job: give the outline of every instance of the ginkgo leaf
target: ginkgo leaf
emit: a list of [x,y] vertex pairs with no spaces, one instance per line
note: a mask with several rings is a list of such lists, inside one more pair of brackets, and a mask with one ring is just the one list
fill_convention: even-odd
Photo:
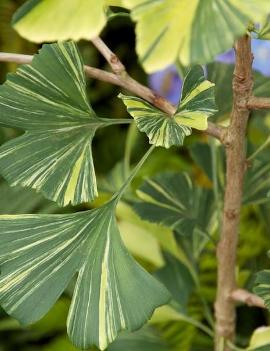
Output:
[[193,63],[203,63],[210,62],[214,59],[216,55],[229,49],[233,46],[234,40],[244,34],[250,21],[259,22],[264,22],[270,11],[270,2],[267,0],[250,0],[246,1],[240,0],[211,0],[207,1],[193,0],[170,0],[162,1],[152,0],[148,1],[128,0],[123,0],[123,5],[132,8],[132,17],[137,23],[136,29],[137,39],[137,51],[140,59],[146,71],[150,73],[161,69],[179,59],[186,66]]
[[121,240],[114,213],[116,202],[112,200],[100,208],[94,210],[72,214],[54,215],[28,215],[0,216],[0,239],[1,243],[0,254],[1,275],[0,280],[0,303],[5,310],[24,325],[35,322],[45,315],[62,293],[74,275],[78,273],[77,280],[68,317],[68,333],[75,346],[86,350],[93,344],[104,350],[117,336],[121,330],[133,331],[142,326],[150,317],[157,306],[167,303],[170,298],[168,291],[154,278],[135,262],[124,246]]
[[187,174],[171,173],[162,173],[152,178],[146,179],[142,186],[136,191],[141,201],[136,203],[134,206],[135,211],[141,218],[150,222],[157,223],[170,228],[182,235],[191,235],[196,225],[201,232],[207,232],[208,226],[214,214],[213,207],[213,195],[209,190],[194,186],[190,178]]
[[119,96],[123,101],[126,106],[129,113],[134,119],[136,123],[139,130],[146,133],[149,139],[150,143],[156,146],[162,146],[168,148],[174,145],[183,145],[184,137],[191,134],[191,128],[184,125],[178,125],[176,121],[173,116],[170,116],[158,109],[154,107],[147,102],[139,98],[131,96],[127,96],[120,94]]
[[105,8],[105,0],[80,0],[74,1],[52,0],[29,0],[18,9],[13,18],[13,26],[18,33],[23,37],[33,42],[40,43],[45,41],[48,42],[71,39],[76,40],[85,39],[89,40],[99,35],[106,23]]
[[[254,292],[264,300],[266,308],[267,307],[270,311],[270,270],[263,270],[257,274],[256,281],[255,280],[256,285],[254,289]],[[269,257],[269,252],[268,255]]]
[[57,202],[61,205],[74,204],[90,201],[97,195],[96,180],[92,156],[91,143],[97,128],[119,122],[119,120],[98,118],[88,102],[86,94],[86,85],[82,61],[75,44],[70,42],[48,45],[44,45],[39,54],[35,56],[31,65],[25,65],[20,67],[15,74],[10,74],[7,81],[0,88],[0,124],[26,130],[25,134],[6,143],[0,149],[0,172],[13,186],[18,185],[30,187],[42,192],[46,197]]
[[173,145],[182,145],[185,137],[191,134],[191,128],[202,130],[207,130],[207,118],[216,112],[214,92],[214,84],[205,79],[204,72],[201,66],[194,66],[189,72],[185,78],[183,86],[182,95],[180,102],[174,115],[169,115],[153,106],[147,102],[139,98],[135,97],[125,96],[121,94],[119,96],[123,101],[126,106],[129,113],[134,118],[139,130],[146,133],[149,138],[151,144],[168,148]]
[[260,39],[269,40],[270,38],[270,22],[267,18],[267,20],[264,24],[260,29],[258,33],[258,38]]

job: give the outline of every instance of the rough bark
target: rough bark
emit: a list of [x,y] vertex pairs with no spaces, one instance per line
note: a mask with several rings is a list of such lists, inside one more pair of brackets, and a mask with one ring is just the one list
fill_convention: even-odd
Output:
[[218,272],[218,281],[217,294],[215,306],[216,324],[216,351],[228,351],[231,349],[226,345],[226,341],[233,341],[235,333],[235,321],[236,317],[235,308],[235,303],[231,296],[232,291],[236,289],[236,280],[235,276],[238,236],[242,196],[243,180],[246,168],[246,131],[249,114],[250,112],[247,105],[252,92],[253,83],[252,76],[252,56],[249,37],[245,36],[237,41],[235,46],[236,60],[233,82],[233,109],[231,115],[231,121],[227,132],[226,141],[226,184],[221,235],[217,250]]

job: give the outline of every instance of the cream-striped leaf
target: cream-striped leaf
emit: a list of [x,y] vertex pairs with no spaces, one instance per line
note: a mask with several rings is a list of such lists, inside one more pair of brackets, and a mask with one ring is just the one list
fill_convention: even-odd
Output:
[[123,0],[123,5],[132,8],[132,17],[137,23],[136,29],[137,39],[137,51],[140,59],[146,71],[151,72],[159,70],[179,59],[186,66],[196,63],[202,64],[213,60],[216,55],[229,49],[232,47],[235,39],[245,34],[247,27],[251,21],[263,24],[270,11],[270,4],[269,0],[161,0]]
[[266,306],[270,311],[270,270],[263,270],[257,274],[256,281],[255,280],[256,285],[254,289],[255,293],[260,296],[264,301]]
[[121,240],[114,213],[116,202],[114,200],[95,210],[72,214],[56,215],[28,215],[0,216],[0,239],[1,243],[0,252],[0,264],[1,268],[0,285],[0,303],[7,312],[24,324],[33,323],[42,317],[53,305],[62,293],[76,273],[78,274],[68,318],[68,333],[74,345],[85,350],[94,344],[103,350],[114,340],[121,330],[133,331],[142,326],[150,317],[156,307],[166,303],[170,297],[166,289],[148,273],[134,261],[124,246]]
[[195,226],[201,233],[207,233],[209,225],[214,221],[215,212],[213,208],[213,195],[209,190],[201,188],[193,184],[190,178],[187,174],[171,173],[160,173],[152,178],[147,179],[139,189],[137,193],[141,201],[136,203],[134,206],[135,211],[141,218],[150,222],[157,223],[170,228],[179,234],[184,235],[192,235]]
[[176,111],[174,115],[170,116],[143,100],[137,97],[125,96],[121,94],[119,96],[123,101],[126,106],[129,113],[134,118],[139,130],[146,133],[149,139],[151,144],[168,148],[173,145],[182,145],[185,137],[191,134],[191,128],[202,130],[207,130],[207,118],[216,112],[214,89],[214,84],[205,79],[204,72],[201,66],[194,66],[189,72],[185,78],[182,92],[182,96]]
[[7,81],[0,88],[0,124],[26,130],[25,134],[6,143],[0,149],[0,173],[13,185],[19,185],[33,188],[41,192],[48,198],[55,201],[64,206],[70,203],[75,204],[90,201],[97,195],[96,181],[92,156],[91,143],[97,128],[119,122],[119,120],[98,118],[88,102],[86,94],[86,85],[82,61],[75,44],[70,42],[48,45],[44,45],[39,54],[35,56],[31,65],[25,65],[19,68],[15,74],[10,74]]
[[122,94],[118,95],[123,101],[126,106],[129,113],[134,119],[137,126],[140,131],[146,133],[149,139],[150,143],[156,146],[162,146],[168,148],[174,145],[183,145],[184,140],[185,136],[191,135],[191,128],[187,126],[182,125],[178,125],[176,121],[173,116],[170,116],[158,109],[154,107],[147,102],[139,98],[131,96],[125,96]]
[[70,0],[66,1],[60,0],[27,0],[15,14],[13,18],[13,25],[20,35],[29,40],[37,43],[71,39],[76,40],[85,39],[89,40],[99,35],[106,23],[105,6],[106,0]]

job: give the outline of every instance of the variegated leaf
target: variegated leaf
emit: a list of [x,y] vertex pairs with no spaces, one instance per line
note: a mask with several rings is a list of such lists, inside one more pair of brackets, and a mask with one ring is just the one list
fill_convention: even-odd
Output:
[[20,35],[33,42],[39,43],[44,42],[51,42],[59,40],[66,40],[71,39],[75,40],[84,39],[91,39],[99,35],[106,23],[105,8],[106,0],[78,0],[74,1],[52,0],[27,0],[15,14],[13,18],[13,25]]
[[191,134],[191,128],[183,125],[178,125],[173,116],[170,116],[158,109],[154,107],[147,102],[139,98],[131,96],[125,96],[122,94],[118,95],[123,101],[126,106],[129,113],[134,119],[137,125],[139,130],[146,133],[149,139],[150,143],[156,146],[162,146],[168,148],[174,145],[182,145],[185,137]]
[[182,92],[182,96],[175,114],[171,116],[154,107],[147,102],[139,98],[135,97],[125,96],[121,94],[119,95],[125,104],[130,115],[134,118],[139,130],[146,133],[149,138],[151,144],[168,148],[173,145],[182,145],[185,137],[191,134],[191,128],[202,130],[207,129],[207,118],[216,112],[214,92],[214,84],[205,79],[204,72],[201,66],[194,66],[189,72],[185,78]]
[[0,216],[0,239],[1,243],[0,254],[1,275],[0,280],[0,303],[7,312],[24,324],[33,323],[42,317],[53,305],[67,286],[73,276],[78,272],[77,280],[68,317],[68,333],[73,343],[79,348],[86,349],[94,344],[103,350],[114,340],[121,330],[133,331],[142,326],[151,315],[156,307],[166,303],[170,297],[166,289],[148,273],[141,268],[128,253],[121,240],[114,213],[116,202],[113,200],[98,209],[74,214],[54,215],[26,215]]
[[257,274],[256,281],[256,285],[254,289],[255,293],[260,296],[264,301],[266,306],[270,311],[270,270],[263,270]]
[[23,129],[27,132],[19,137],[4,144],[0,149],[0,173],[13,185],[18,185],[30,187],[42,192],[46,197],[64,206],[70,203],[75,204],[90,201],[97,195],[96,181],[92,156],[91,143],[97,128],[119,122],[119,120],[98,118],[87,101],[85,79],[82,60],[74,43],[68,42],[49,45],[44,45],[39,54],[35,56],[31,65],[25,65],[19,68],[15,74],[8,75],[8,79],[0,89],[0,124]]
[[139,189],[137,193],[141,201],[135,204],[134,209],[142,219],[147,220],[151,222],[158,223],[171,228],[181,235],[192,235],[195,226],[202,232],[207,232],[209,224],[214,216],[213,205],[213,195],[209,190],[194,186],[190,178],[187,174],[169,173],[162,173],[152,178],[147,179]]
[[263,23],[270,12],[270,2],[267,0],[204,0],[122,0],[123,5],[132,9],[132,17],[137,23],[136,29],[137,39],[137,51],[140,59],[144,67],[147,72],[153,72],[161,69],[179,59],[185,65],[197,63],[201,64],[213,61],[216,55],[230,49],[233,45],[235,39],[245,34],[248,25],[252,21],[256,23]]

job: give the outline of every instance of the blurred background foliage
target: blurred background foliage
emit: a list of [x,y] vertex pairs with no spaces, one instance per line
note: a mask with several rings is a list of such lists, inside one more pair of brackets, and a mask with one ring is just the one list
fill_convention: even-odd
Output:
[[[117,217],[123,238],[129,249],[139,262],[165,284],[172,294],[173,300],[171,304],[157,310],[147,326],[133,334],[125,333],[109,347],[108,351],[203,351],[213,349],[213,306],[216,290],[216,271],[215,248],[218,237],[224,184],[224,157],[222,148],[214,140],[207,140],[206,136],[195,132],[185,142],[185,147],[166,150],[157,148],[141,170],[117,211]],[[237,269],[239,285],[252,291],[256,271],[270,267],[266,253],[270,246],[270,222],[269,211],[270,171],[269,156],[270,114],[255,112],[251,117],[248,134],[249,140],[248,148],[251,155],[261,144],[266,147],[249,161],[244,194]],[[30,190],[19,188],[10,188],[2,178],[0,181],[0,214],[31,213],[59,213],[65,211],[78,211],[102,204],[122,182],[128,164],[135,164],[148,147],[148,140],[132,126],[114,126],[99,130],[95,138],[93,147],[95,164],[99,179],[100,195],[94,204],[86,204],[80,207],[60,209],[56,205]],[[53,308],[42,320],[30,327],[24,328],[0,309],[0,351],[76,351],[66,337],[65,324],[72,290],[71,286]],[[147,77],[137,60],[135,49],[134,25],[128,17],[121,17],[116,20],[111,19],[102,34],[103,39],[120,58],[130,74],[142,83],[147,84],[174,103],[178,102],[182,85],[181,78],[186,69],[177,64]],[[231,50],[206,67],[208,78],[216,83],[216,95],[219,111],[214,118],[224,125],[228,124],[232,96],[231,85],[234,56]],[[192,228],[189,214],[181,214],[183,221],[179,227],[163,206],[154,208],[151,216],[145,216],[144,206],[152,207],[141,195],[149,191],[146,179],[150,177],[169,188],[171,193],[189,202],[193,216],[197,221]],[[24,2],[19,0],[0,0],[0,51],[30,54],[36,53],[39,47],[21,39],[11,27],[10,22],[12,14]],[[127,114],[121,101],[117,98],[118,88],[99,81],[88,80],[89,98],[99,116],[125,118]],[[258,328],[269,324],[268,312],[255,308],[239,306],[237,312],[237,342],[244,350],[249,345],[252,334]],[[255,56],[254,67],[255,95],[269,96],[270,89],[269,68],[270,42],[253,40],[253,48]],[[87,42],[80,42],[79,46],[86,64],[109,70],[102,56]],[[0,79],[3,83],[7,73],[16,70],[16,65],[12,63],[0,63]],[[0,128],[0,144],[19,134],[17,130]],[[187,174],[195,192],[187,195],[179,179]],[[270,330],[265,328],[265,338],[270,342]],[[259,346],[254,335],[252,345]]]

